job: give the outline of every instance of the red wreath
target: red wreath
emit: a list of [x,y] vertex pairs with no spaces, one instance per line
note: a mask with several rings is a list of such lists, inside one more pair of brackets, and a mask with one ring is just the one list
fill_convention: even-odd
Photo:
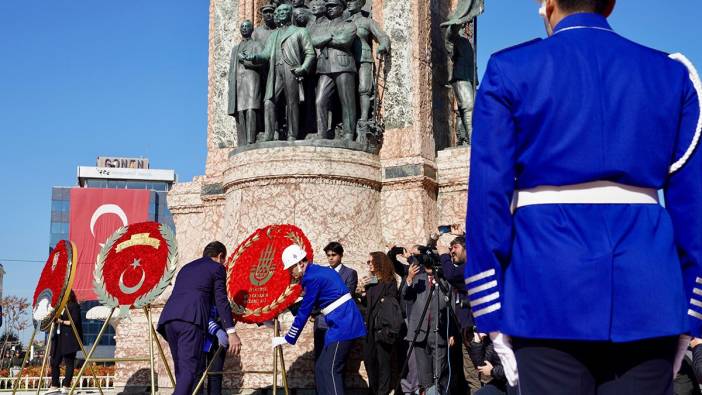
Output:
[[39,300],[45,298],[50,298],[50,305],[54,311],[42,322],[48,322],[52,320],[54,315],[61,309],[68,299],[68,293],[72,287],[76,267],[75,262],[76,252],[71,241],[60,240],[50,254],[41,273],[33,298],[33,309],[37,309]]
[[130,225],[119,229],[109,239],[101,251],[94,273],[95,291],[102,304],[112,307],[123,306],[144,307],[162,293],[163,289],[169,283],[175,268],[174,252],[175,247],[168,231],[164,231],[165,226],[155,222],[144,222]]
[[274,318],[290,306],[300,295],[302,291],[301,287],[292,277],[289,271],[283,269],[282,258],[282,253],[284,249],[293,244],[297,244],[304,248],[307,253],[308,260],[312,261],[313,255],[311,244],[300,228],[293,225],[271,225],[262,229],[258,229],[239,245],[234,251],[227,262],[228,268],[227,289],[234,316],[237,320],[249,323],[260,323]]

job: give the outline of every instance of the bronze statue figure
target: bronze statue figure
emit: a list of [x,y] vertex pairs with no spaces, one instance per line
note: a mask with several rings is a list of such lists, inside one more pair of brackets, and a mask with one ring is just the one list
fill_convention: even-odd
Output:
[[326,15],[328,20],[315,30],[314,45],[320,51],[317,62],[317,73],[319,77],[316,93],[317,138],[326,138],[328,126],[328,112],[334,92],[338,93],[341,111],[343,140],[353,141],[356,127],[357,114],[356,107],[356,67],[352,47],[356,34],[356,26],[350,18],[344,18],[345,0],[326,0]]
[[260,52],[261,46],[258,42],[252,39],[253,23],[249,20],[244,20],[240,26],[242,41],[232,49],[228,78],[229,82],[228,114],[236,118],[238,134],[238,145],[251,144],[255,142],[257,130],[257,120],[261,106],[261,83],[260,66],[248,61],[240,60],[240,54]]
[[326,15],[326,9],[325,4],[323,0],[312,0],[310,3],[310,10],[313,16],[310,23],[319,24],[327,20]]
[[448,56],[452,62],[452,66],[449,71],[449,82],[452,86],[458,107],[459,116],[463,127],[457,129],[457,145],[470,145],[472,130],[472,113],[473,109],[476,83],[475,68],[475,50],[466,33],[466,26],[476,17],[484,11],[484,0],[461,0],[453,13],[446,22],[441,23],[441,27],[446,29],[445,34],[445,44]]
[[311,13],[306,7],[298,7],[293,9],[293,17],[294,25],[300,27],[306,27],[310,19]]
[[276,24],[274,20],[274,16],[275,6],[271,4],[265,4],[259,8],[261,12],[263,24],[255,29],[252,36],[254,40],[258,42],[262,45],[264,45],[271,34],[276,28]]
[[[326,17],[326,8],[324,0],[312,0],[310,3],[310,10],[312,15],[309,20],[307,27],[309,30],[314,43],[315,36],[320,33],[327,25],[328,20]],[[319,49],[317,49],[317,53],[319,54]]]
[[276,126],[276,105],[280,103],[282,95],[285,95],[286,111],[288,131],[288,140],[293,141],[301,137],[299,133],[299,103],[305,98],[300,96],[303,91],[302,82],[302,77],[308,73],[314,62],[315,52],[308,30],[292,25],[292,19],[293,7],[289,4],[282,4],[274,11],[274,18],[278,27],[269,38],[262,52],[253,54],[240,54],[240,59],[246,61],[252,61],[257,64],[268,62],[269,68],[264,99],[264,140],[269,141],[273,139]]
[[372,40],[378,41],[377,55],[381,56],[385,56],[389,54],[390,50],[390,41],[387,35],[378,25],[374,20],[363,14],[362,9],[367,1],[363,0],[350,0],[348,3],[348,10],[357,29],[357,39],[354,44],[354,53],[356,61],[358,64],[358,92],[360,96],[360,117],[358,123],[358,139],[363,140],[369,131],[367,123],[371,114],[371,101],[374,94],[374,63],[372,49]]

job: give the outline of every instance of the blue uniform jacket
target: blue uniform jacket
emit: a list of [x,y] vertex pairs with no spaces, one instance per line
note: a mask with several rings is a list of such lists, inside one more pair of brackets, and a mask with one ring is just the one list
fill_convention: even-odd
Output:
[[[356,295],[355,294],[358,281],[358,276],[357,271],[353,269],[342,264],[340,269],[338,272],[347,288],[352,296]],[[315,318],[314,325],[315,329],[322,329],[326,330],[328,327],[325,321],[324,316],[320,314]]]
[[[333,269],[329,267],[322,267],[314,264],[310,264],[303,275],[301,284],[304,290],[304,295],[298,312],[291,327],[285,337],[289,344],[295,344],[309,318],[313,308],[323,309],[341,297],[349,292],[340,275]],[[353,299],[347,301],[324,317],[328,328],[325,337],[325,344],[330,344],[334,342],[355,339],[366,335],[366,329],[361,315]]]
[[[702,335],[702,279],[699,274],[702,255],[702,157],[697,149],[680,169],[670,175],[669,168],[690,148],[699,120],[700,104],[687,67],[662,52],[639,45],[616,34],[601,15],[585,13],[565,17],[548,39],[532,41],[492,55],[475,102],[467,220],[468,235],[466,285],[477,327],[481,332],[500,331],[510,335],[533,338],[628,341],[690,332],[696,336]],[[548,185],[559,186],[602,180],[665,191],[665,206],[650,204],[549,204],[521,207],[512,214],[509,207],[515,190]]]

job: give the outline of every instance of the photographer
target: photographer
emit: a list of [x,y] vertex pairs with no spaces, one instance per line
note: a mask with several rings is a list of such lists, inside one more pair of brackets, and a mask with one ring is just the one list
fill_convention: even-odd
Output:
[[451,297],[450,304],[454,313],[452,318],[456,320],[455,324],[459,327],[460,333],[454,346],[450,348],[451,376],[450,390],[457,393],[467,393],[466,387],[468,385],[472,394],[481,388],[481,384],[476,367],[472,362],[469,354],[470,342],[473,337],[474,322],[464,285],[464,273],[466,261],[465,238],[465,233],[459,225],[438,227],[441,233],[432,235],[428,244],[431,246],[436,245],[437,251],[439,252],[443,276],[450,285],[450,291]]
[[[447,349],[455,343],[457,334],[450,324],[449,315],[447,309],[450,296],[448,287],[438,284],[440,280],[436,277],[435,269],[440,269],[440,262],[436,253],[425,247],[420,247],[415,256],[415,263],[410,266],[401,295],[404,300],[409,302],[408,327],[407,340],[414,341],[414,349],[421,395],[434,386],[435,393],[446,393],[448,382],[448,372]],[[425,307],[428,309],[422,318]]]

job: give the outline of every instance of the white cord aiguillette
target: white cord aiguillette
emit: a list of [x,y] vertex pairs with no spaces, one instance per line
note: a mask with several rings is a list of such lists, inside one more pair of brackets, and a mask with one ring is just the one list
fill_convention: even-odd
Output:
[[690,78],[697,93],[700,110],[700,114],[692,141],[682,157],[670,166],[669,173],[670,175],[680,169],[689,159],[694,151],[699,141],[702,130],[702,82],[697,71],[691,61],[682,54],[680,53],[670,54],[668,58],[681,62],[688,69]]

